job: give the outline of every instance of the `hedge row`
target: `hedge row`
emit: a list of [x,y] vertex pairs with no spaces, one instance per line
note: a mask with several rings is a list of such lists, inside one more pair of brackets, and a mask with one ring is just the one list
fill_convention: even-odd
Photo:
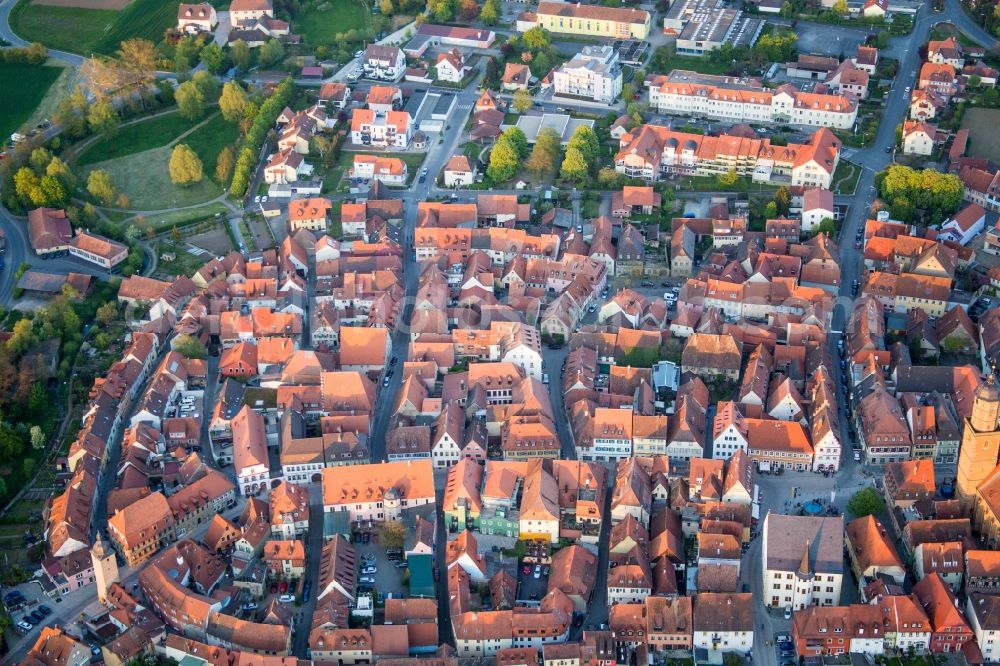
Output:
[[281,83],[260,107],[254,119],[252,126],[245,137],[237,158],[230,187],[230,193],[239,198],[246,194],[252,176],[257,163],[257,158],[269,131],[274,125],[278,116],[291,100],[294,90],[294,85],[291,78],[286,78]]

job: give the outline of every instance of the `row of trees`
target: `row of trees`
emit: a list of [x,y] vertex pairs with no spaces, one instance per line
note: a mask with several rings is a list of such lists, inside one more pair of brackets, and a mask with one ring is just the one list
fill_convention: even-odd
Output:
[[528,142],[523,132],[517,128],[510,128],[501,135],[490,154],[487,177],[496,184],[512,179],[518,172],[523,162],[526,171],[533,177],[540,180],[550,178],[558,171],[563,179],[580,183],[589,179],[599,162],[600,143],[597,134],[589,126],[578,126],[563,152],[560,134],[551,128],[545,128],[538,133],[533,147],[529,148]]
[[230,187],[230,191],[234,196],[241,197],[246,193],[250,183],[250,179],[256,165],[259,152],[282,109],[290,102],[294,89],[294,84],[290,78],[285,78],[275,90],[261,105],[254,115],[252,123],[244,138],[243,144],[237,157]]
[[33,43],[28,46],[24,47],[0,49],[0,62],[11,64],[23,64],[40,65],[45,63],[48,57],[48,53],[47,49],[43,44],[37,43]]

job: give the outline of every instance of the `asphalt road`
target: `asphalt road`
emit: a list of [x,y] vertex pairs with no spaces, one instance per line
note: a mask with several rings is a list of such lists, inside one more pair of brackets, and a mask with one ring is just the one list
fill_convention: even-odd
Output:
[[[9,24],[9,15],[18,0],[4,0],[0,5],[0,37],[14,46],[27,46],[28,42],[20,38],[14,33]],[[49,56],[67,63],[73,67],[79,68],[86,59],[79,55],[50,49]]]

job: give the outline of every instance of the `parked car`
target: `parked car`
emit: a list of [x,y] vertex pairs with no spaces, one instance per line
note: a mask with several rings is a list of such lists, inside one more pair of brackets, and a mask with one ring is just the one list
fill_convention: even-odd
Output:
[[22,620],[17,623],[17,628],[24,632],[28,632],[32,629],[33,625],[23,620]]
[[52,613],[52,609],[44,604],[40,604],[37,610],[44,616],[48,616]]
[[89,647],[92,655],[97,656],[101,655],[101,650],[96,644],[92,642],[88,642]]
[[293,603],[295,600],[295,596],[291,594],[283,594],[279,596],[279,602],[284,603]]
[[308,602],[310,596],[311,588],[311,582],[307,581],[304,585],[302,593],[302,602]]
[[44,615],[39,612],[40,611],[35,610],[30,613],[30,616],[36,623],[40,623],[44,621]]
[[522,569],[522,574],[526,575],[530,574],[532,570],[530,565],[525,565]]
[[366,585],[375,585],[375,578],[368,576],[363,576],[359,578],[359,583]]
[[784,619],[789,621],[792,617],[792,610],[790,606],[786,606],[784,610]]
[[252,611],[257,609],[259,605],[255,602],[247,602],[249,603],[244,603],[242,607],[244,611]]
[[279,591],[281,594],[285,594],[287,592],[288,588],[288,583],[284,581],[282,581],[279,586]]
[[541,575],[542,569],[541,565],[536,565],[534,569],[533,577],[536,579],[540,579]]
[[376,574],[378,571],[376,566],[365,566],[362,570],[363,575],[364,574]]

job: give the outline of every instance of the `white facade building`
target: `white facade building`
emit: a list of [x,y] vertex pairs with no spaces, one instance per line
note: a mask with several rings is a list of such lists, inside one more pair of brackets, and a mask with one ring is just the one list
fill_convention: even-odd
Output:
[[619,64],[617,51],[609,45],[587,46],[571,60],[554,70],[553,75],[554,94],[583,98],[611,105],[621,94],[623,83],[622,71]]

